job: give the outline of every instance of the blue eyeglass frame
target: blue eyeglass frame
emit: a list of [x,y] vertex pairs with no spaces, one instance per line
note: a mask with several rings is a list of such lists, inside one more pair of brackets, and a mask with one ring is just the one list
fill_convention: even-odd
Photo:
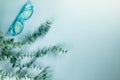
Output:
[[[21,10],[12,24],[9,28],[8,33],[13,36],[15,36],[21,33],[24,27],[24,21],[27,20],[32,16],[33,12],[33,6],[30,1],[27,1],[24,5]],[[30,17],[24,18],[22,15],[22,13],[26,11],[31,11],[30,15],[28,16]],[[17,33],[15,29],[16,29],[16,23],[19,23],[20,26],[18,27],[21,27],[19,31]]]

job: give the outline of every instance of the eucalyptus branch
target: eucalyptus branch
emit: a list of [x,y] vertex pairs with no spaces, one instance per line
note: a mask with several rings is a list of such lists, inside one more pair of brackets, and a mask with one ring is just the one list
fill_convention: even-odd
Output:
[[30,44],[36,41],[36,39],[39,39],[37,38],[42,37],[46,35],[49,30],[52,23],[53,22],[47,21],[45,23],[40,25],[38,29],[33,33],[26,36],[25,35],[25,39],[23,41],[24,44],[29,43]]
[[[56,54],[56,53],[62,52],[62,53],[67,53],[67,50],[62,48],[61,46],[58,45],[55,45],[51,47],[48,47],[48,48],[44,48],[37,51],[36,53],[33,53],[33,54],[24,54],[22,53],[21,54],[19,53],[16,55],[16,57],[14,56],[11,59],[13,61],[13,64],[16,64],[16,66],[19,66],[23,68],[23,67],[28,67],[29,68],[36,61],[37,58],[39,58],[39,57],[43,57],[44,55],[46,55],[46,54]],[[32,60],[29,62],[23,65],[20,65],[21,64],[15,63],[16,62],[16,60],[20,59],[19,60],[22,60],[24,57],[32,58]],[[15,65],[14,66],[15,66]]]
[[50,72],[49,67],[47,67],[45,68],[35,77],[34,76],[34,80],[46,80],[51,78],[53,76],[47,72]]

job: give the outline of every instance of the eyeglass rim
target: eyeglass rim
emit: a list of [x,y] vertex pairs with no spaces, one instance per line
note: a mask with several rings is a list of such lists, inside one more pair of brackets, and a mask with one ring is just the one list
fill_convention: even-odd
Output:
[[[17,17],[18,19],[20,17],[25,20],[28,20],[32,15],[33,13],[33,6],[30,2],[30,5],[27,9],[26,7],[29,2],[27,2],[23,7],[19,13]],[[27,19],[26,19],[23,17],[21,17],[21,15],[23,12],[27,11],[30,10],[32,12]]]
[[[10,26],[9,30],[9,34],[13,35],[13,36],[17,35],[21,33],[24,27],[24,24],[19,21],[17,21],[12,25]],[[20,27],[22,27],[20,31],[18,32],[17,33],[15,29],[16,25],[15,27],[16,22],[19,22],[22,26]]]

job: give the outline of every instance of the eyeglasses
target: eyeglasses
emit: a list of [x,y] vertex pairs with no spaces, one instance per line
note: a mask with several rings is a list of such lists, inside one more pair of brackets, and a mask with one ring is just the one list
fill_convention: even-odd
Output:
[[27,20],[32,16],[33,12],[33,7],[30,1],[27,1],[24,5],[22,9],[21,10],[12,24],[9,28],[8,32],[9,34],[14,36],[20,34],[22,31],[24,27],[24,21]]

